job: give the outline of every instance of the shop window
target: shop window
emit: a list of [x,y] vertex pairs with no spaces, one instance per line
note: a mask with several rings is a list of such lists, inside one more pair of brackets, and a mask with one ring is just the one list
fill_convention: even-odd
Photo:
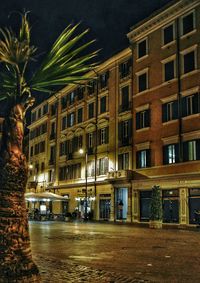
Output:
[[162,107],[162,122],[165,122],[173,120],[178,118],[178,101],[176,100],[177,101],[173,101],[163,104]]

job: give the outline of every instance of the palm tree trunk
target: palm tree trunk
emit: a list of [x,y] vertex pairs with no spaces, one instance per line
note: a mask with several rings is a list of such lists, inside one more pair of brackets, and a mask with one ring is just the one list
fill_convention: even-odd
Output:
[[40,277],[38,269],[32,259],[28,226],[28,220],[24,196],[27,180],[27,175],[28,171],[26,158],[22,151],[22,145],[24,133],[24,117],[26,109],[23,104],[16,104],[10,108],[5,118],[0,156],[0,283],[13,282],[25,282],[27,283],[40,282]]

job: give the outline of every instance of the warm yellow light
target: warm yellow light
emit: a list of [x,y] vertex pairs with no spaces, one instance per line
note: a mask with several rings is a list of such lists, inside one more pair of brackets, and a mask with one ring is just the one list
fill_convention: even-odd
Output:
[[81,149],[79,149],[79,153],[82,154],[84,153],[84,151],[81,147]]
[[31,164],[29,164],[29,169],[33,169],[33,165]]

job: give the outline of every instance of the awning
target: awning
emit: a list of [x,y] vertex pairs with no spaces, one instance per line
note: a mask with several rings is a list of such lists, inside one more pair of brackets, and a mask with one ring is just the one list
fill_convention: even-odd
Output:
[[25,193],[25,199],[29,201],[51,201],[55,200],[53,201],[59,200],[63,201],[68,199],[68,197],[64,197],[60,195],[59,195],[49,192],[35,193],[31,192],[29,193]]

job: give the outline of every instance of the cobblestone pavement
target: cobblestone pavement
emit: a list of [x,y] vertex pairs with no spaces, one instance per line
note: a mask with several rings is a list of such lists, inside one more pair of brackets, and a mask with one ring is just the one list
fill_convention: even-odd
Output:
[[90,283],[150,282],[163,283],[200,283],[200,274],[199,270],[200,262],[199,250],[200,242],[200,230],[191,231],[178,229],[162,229],[160,230],[138,227],[131,225],[122,225],[91,223],[54,223],[41,222],[37,223],[30,223],[30,231],[33,256],[39,267],[43,281],[43,283],[77,283],[81,282]]
[[150,282],[150,281],[137,278],[137,276],[134,278],[113,272],[109,272],[104,270],[91,268],[83,265],[77,264],[69,260],[56,260],[53,258],[49,258],[41,257],[39,254],[37,257],[37,263],[40,270],[43,283],[79,283],[81,282],[90,283],[146,283]]

